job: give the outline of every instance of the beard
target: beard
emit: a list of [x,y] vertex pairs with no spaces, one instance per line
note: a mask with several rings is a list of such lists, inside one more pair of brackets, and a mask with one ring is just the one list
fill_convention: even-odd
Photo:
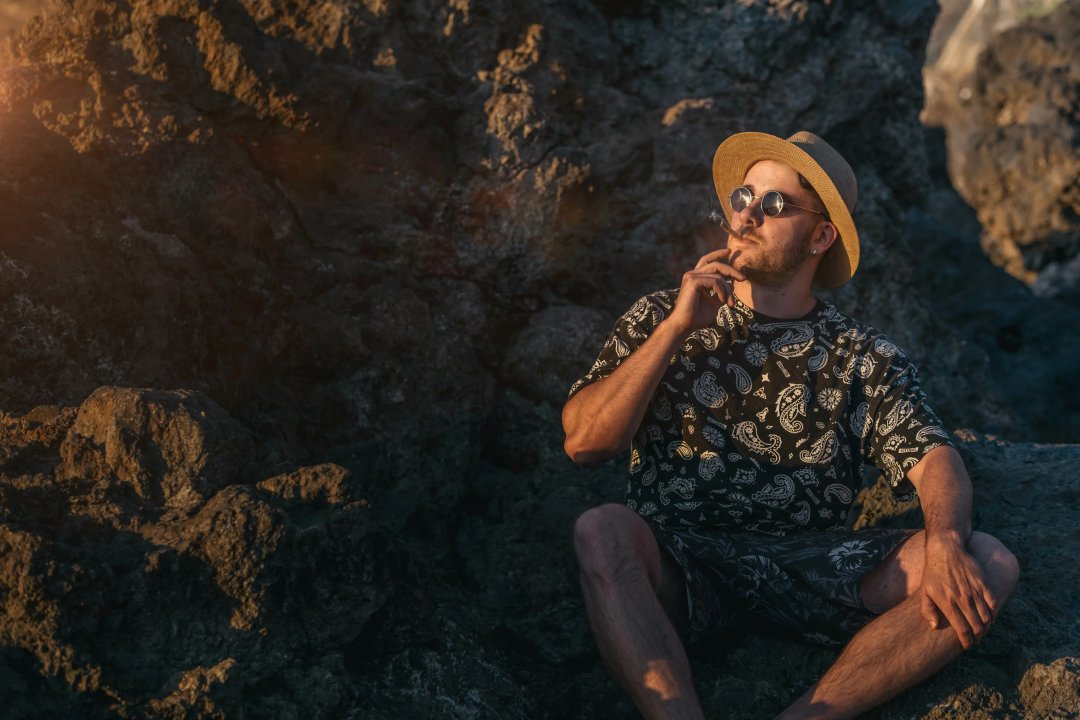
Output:
[[810,256],[810,247],[813,227],[795,242],[784,248],[782,252],[769,254],[756,236],[752,233],[746,237],[758,243],[756,256],[747,257],[739,250],[731,258],[732,266],[739,271],[752,283],[764,286],[779,286],[787,282]]

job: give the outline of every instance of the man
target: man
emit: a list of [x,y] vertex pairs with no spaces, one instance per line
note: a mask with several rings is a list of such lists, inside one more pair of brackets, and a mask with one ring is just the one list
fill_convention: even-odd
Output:
[[[847,718],[876,706],[941,669],[983,635],[1017,582],[1018,567],[1014,556],[995,538],[971,530],[971,484],[958,454],[927,403],[911,363],[888,338],[811,295],[813,284],[834,288],[848,281],[859,263],[859,240],[852,218],[857,184],[848,163],[821,138],[803,131],[785,140],[761,133],[737,133],[718,147],[712,173],[718,196],[731,211],[726,246],[703,256],[676,289],[645,295],[622,316],[591,371],[572,386],[563,414],[566,453],[578,464],[603,461],[630,447],[630,478],[625,506],[609,504],[584,512],[574,529],[588,619],[605,664],[647,718],[702,718],[683,642],[713,641],[738,622],[757,621],[826,645],[846,646],[830,669],[780,716],[787,718]],[[845,516],[860,485],[864,460],[879,466],[899,496],[917,490],[925,517],[925,530],[845,530]]]

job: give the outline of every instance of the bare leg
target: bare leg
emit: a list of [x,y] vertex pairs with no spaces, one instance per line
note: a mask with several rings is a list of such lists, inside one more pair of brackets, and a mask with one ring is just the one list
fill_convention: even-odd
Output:
[[[920,531],[863,579],[862,589],[864,601],[873,610],[892,607],[857,633],[824,676],[779,717],[784,718],[851,718],[882,703],[934,674],[962,653],[962,647],[951,627],[933,630],[921,615],[918,591],[921,581],[924,536]],[[984,533],[973,533],[967,549],[982,567],[989,587],[999,608],[1011,593],[1018,577],[1018,566],[1014,557],[999,541]]]
[[691,718],[696,720],[704,717],[692,683],[689,662],[675,626],[685,623],[686,616],[684,579],[674,563],[658,545],[646,522],[636,513],[621,505],[604,505],[584,513],[575,524],[574,541],[581,568],[580,575],[589,622],[605,665],[645,718]]

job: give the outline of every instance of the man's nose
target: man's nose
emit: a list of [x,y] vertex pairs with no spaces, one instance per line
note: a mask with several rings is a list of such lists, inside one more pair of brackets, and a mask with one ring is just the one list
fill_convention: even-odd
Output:
[[732,229],[741,234],[744,229],[748,227],[753,228],[759,227],[763,221],[763,214],[760,208],[760,200],[755,198],[744,208],[740,211],[734,213],[731,222]]

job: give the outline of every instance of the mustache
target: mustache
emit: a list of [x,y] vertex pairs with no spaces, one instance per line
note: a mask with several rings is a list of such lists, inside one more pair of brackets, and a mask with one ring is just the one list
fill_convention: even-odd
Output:
[[740,233],[729,233],[743,240],[749,240],[758,244],[762,244],[762,239],[757,233],[752,231]]

